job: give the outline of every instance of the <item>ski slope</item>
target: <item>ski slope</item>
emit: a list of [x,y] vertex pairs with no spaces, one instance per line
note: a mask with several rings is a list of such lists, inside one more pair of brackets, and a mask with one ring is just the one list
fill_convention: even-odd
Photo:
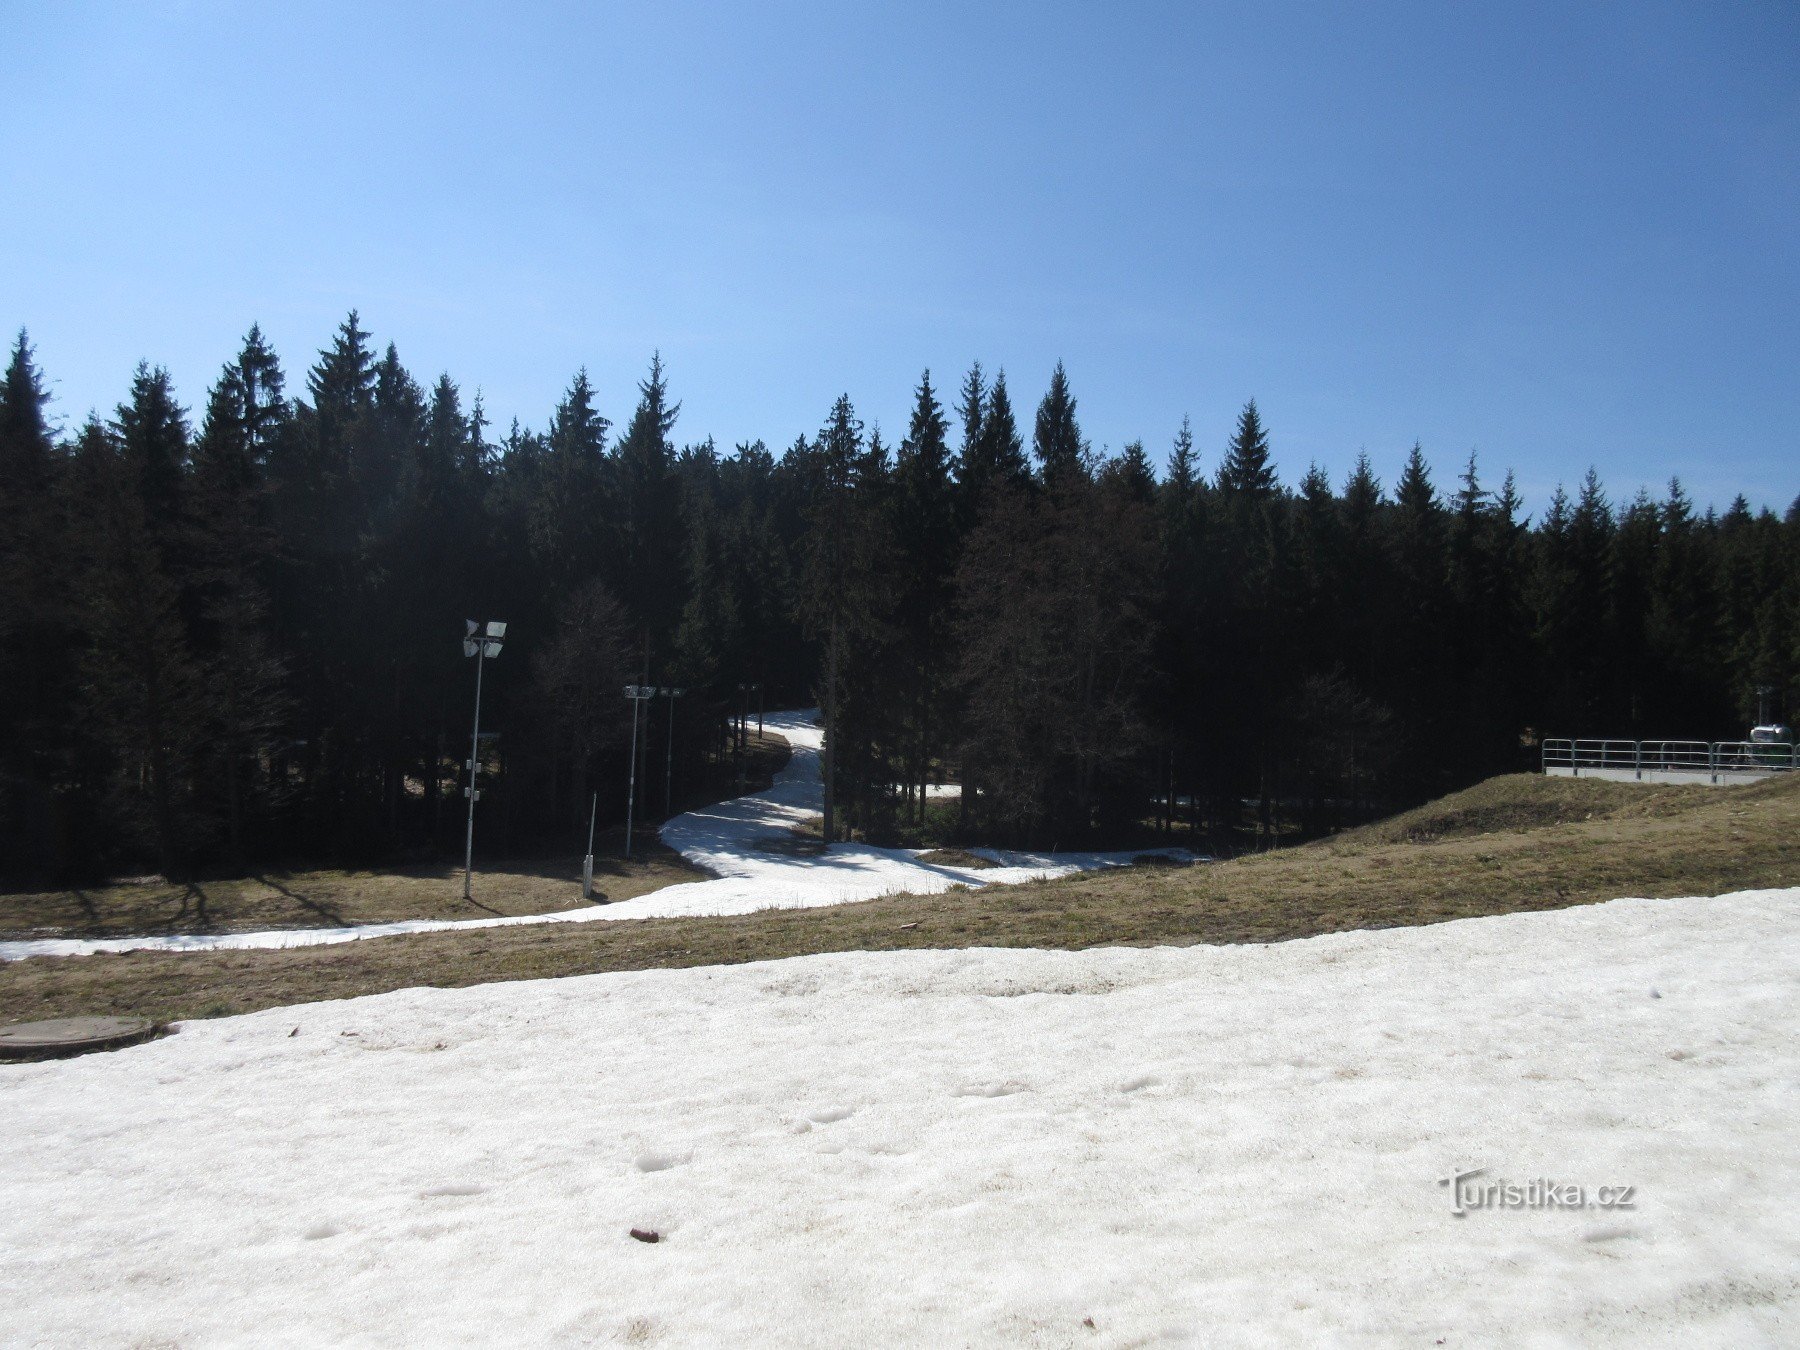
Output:
[[[664,842],[713,874],[712,879],[675,885],[628,900],[542,914],[461,920],[409,920],[351,926],[219,934],[147,936],[106,939],[34,939],[0,942],[0,960],[146,950],[177,952],[290,948],[406,934],[476,930],[522,925],[741,914],[765,909],[811,907],[871,899],[891,893],[936,893],[958,884],[974,886],[1014,883],[1126,863],[1142,853],[1025,853],[971,849],[999,865],[979,870],[924,863],[918,851],[836,843],[821,857],[797,857],[774,850],[793,844],[787,830],[821,811],[823,794],[820,765],[821,734],[814,709],[773,714],[764,725],[788,739],[794,753],[767,791],[674,817],[660,829]],[[1182,850],[1151,850],[1186,857]]]
[[[759,964],[402,992],[185,1025],[173,1037],[115,1054],[0,1069],[0,1340],[21,1345],[1145,1346],[1767,1346],[1800,1344],[1800,889],[1681,901],[1636,901],[1250,947],[835,954]],[[1480,1167],[1488,1179],[1633,1188],[1630,1208],[1478,1209],[1458,1217],[1442,1177]]]

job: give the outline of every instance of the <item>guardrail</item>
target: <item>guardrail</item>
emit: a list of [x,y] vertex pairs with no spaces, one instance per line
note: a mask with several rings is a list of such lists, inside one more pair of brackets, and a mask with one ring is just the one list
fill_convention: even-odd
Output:
[[1795,746],[1741,741],[1711,743],[1685,740],[1641,741],[1597,738],[1589,739],[1545,739],[1541,745],[1542,771],[1547,775],[1580,776],[1585,773],[1595,777],[1687,781],[1703,778],[1716,784],[1800,769],[1800,751]]

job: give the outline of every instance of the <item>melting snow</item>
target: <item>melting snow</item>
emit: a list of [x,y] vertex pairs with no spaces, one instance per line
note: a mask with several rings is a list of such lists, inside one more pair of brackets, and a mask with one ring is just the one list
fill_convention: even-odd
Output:
[[[794,843],[793,827],[818,814],[823,803],[819,755],[823,735],[812,711],[776,713],[766,720],[767,729],[784,735],[794,753],[768,791],[674,817],[661,828],[662,839],[689,860],[714,873],[713,879],[671,886],[633,899],[543,914],[464,920],[409,920],[344,927],[201,935],[152,936],[111,939],[33,939],[0,942],[0,960],[141,950],[184,951],[285,948],[338,943],[374,937],[537,924],[739,914],[771,909],[831,905],[899,893],[932,894],[960,885],[1009,884],[1126,863],[1143,852],[1024,853],[982,849],[971,851],[999,865],[972,870],[923,862],[918,851],[839,843],[813,856],[769,847]],[[1181,849],[1150,850],[1188,858]]]
[[[1796,1344],[1800,1332],[1800,889],[1685,901],[1640,901],[1242,948],[840,954],[761,964],[399,993],[185,1025],[174,1037],[113,1054],[0,1069],[0,1340],[60,1344],[536,1344],[597,1341],[675,1345],[1608,1344]],[[1473,1210],[1457,1218],[1442,1177],[1482,1167],[1490,1178],[1636,1187],[1632,1209]]]

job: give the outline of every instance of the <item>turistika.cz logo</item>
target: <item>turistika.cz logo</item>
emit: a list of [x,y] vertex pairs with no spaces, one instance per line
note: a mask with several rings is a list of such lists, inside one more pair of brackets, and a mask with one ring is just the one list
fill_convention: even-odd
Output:
[[1613,1185],[1590,1188],[1582,1185],[1539,1178],[1518,1182],[1486,1177],[1487,1168],[1477,1168],[1440,1177],[1438,1185],[1451,1188],[1454,1216],[1463,1217],[1474,1210],[1499,1210],[1586,1209],[1627,1210],[1635,1208],[1635,1185]]

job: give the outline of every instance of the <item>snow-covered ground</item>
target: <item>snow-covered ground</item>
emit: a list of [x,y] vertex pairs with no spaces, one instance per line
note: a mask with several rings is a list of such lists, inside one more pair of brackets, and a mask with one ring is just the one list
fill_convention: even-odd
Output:
[[[1800,1336],[1800,889],[1685,901],[1641,901],[1242,948],[862,954],[392,994],[187,1025],[164,1041],[75,1061],[0,1068],[0,1339],[16,1345],[1005,1345],[1795,1345]],[[1631,1208],[1475,1209],[1457,1218],[1445,1175],[1480,1167],[1483,1181],[1633,1188]]]
[[[713,879],[667,887],[636,898],[603,905],[579,903],[578,887],[571,892],[580,907],[543,914],[463,920],[413,920],[340,927],[203,935],[150,936],[110,939],[37,939],[0,942],[0,962],[34,956],[68,956],[136,950],[188,951],[283,948],[338,943],[373,937],[536,924],[750,913],[762,909],[810,907],[864,900],[895,893],[937,893],[955,885],[1009,884],[1129,862],[1140,853],[1022,853],[972,849],[1000,866],[971,870],[922,862],[918,851],[836,843],[823,856],[807,857],[777,851],[792,844],[789,828],[821,811],[822,799],[819,753],[823,735],[811,710],[773,714],[764,725],[788,739],[794,752],[768,791],[671,818],[660,830],[665,843],[715,874]],[[1186,856],[1181,850],[1152,850]]]

